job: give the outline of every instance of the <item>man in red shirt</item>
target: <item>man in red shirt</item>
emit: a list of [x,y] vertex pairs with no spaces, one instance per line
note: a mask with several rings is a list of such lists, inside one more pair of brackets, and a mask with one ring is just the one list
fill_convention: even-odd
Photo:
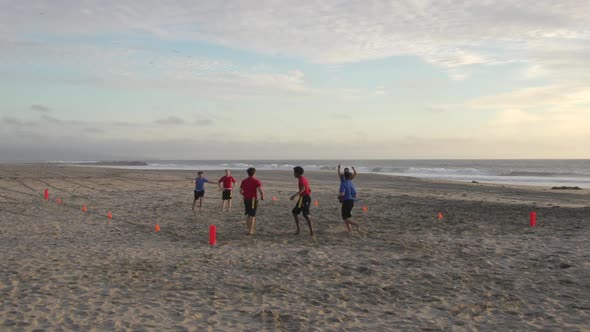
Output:
[[222,212],[225,211],[226,204],[228,213],[231,209],[232,199],[234,187],[236,182],[234,178],[230,174],[230,172],[227,168],[225,171],[225,175],[218,180],[218,185],[222,193]]
[[311,195],[311,189],[308,181],[303,175],[304,171],[302,167],[298,166],[294,168],[294,175],[298,180],[299,191],[295,194],[290,197],[291,200],[294,200],[298,195],[299,198],[296,206],[293,208],[292,213],[294,217],[297,229],[295,235],[300,233],[299,217],[297,216],[302,213],[309,227],[311,237],[314,233],[312,223],[312,222],[309,216],[310,212],[311,200],[310,193]]
[[260,199],[264,201],[264,193],[262,189],[262,184],[255,176],[256,171],[255,168],[249,168],[247,171],[248,177],[241,182],[240,188],[240,192],[243,196],[245,209],[247,231],[247,235],[254,235],[254,228],[256,220],[256,211],[258,203],[258,193],[260,193]]

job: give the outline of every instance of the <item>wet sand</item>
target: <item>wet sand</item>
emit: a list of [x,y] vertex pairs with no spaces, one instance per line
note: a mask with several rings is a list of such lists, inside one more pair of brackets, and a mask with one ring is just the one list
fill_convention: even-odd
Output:
[[[590,320],[590,191],[569,192],[538,188],[446,182],[361,174],[355,181],[361,200],[353,212],[355,220],[361,223],[364,233],[348,235],[339,217],[337,196],[338,180],[334,172],[306,173],[319,206],[311,209],[318,236],[293,235],[292,202],[287,199],[296,189],[297,183],[290,172],[258,172],[268,199],[260,207],[255,236],[246,237],[243,211],[236,198],[232,212],[220,212],[221,194],[213,184],[207,187],[203,213],[191,212],[194,171],[144,171],[48,165],[0,165],[0,330],[172,330],[183,331],[338,330],[357,331],[380,330],[585,330]],[[208,225],[217,225],[219,243],[214,248],[208,245]],[[533,207],[537,213],[537,228],[528,227],[528,215]],[[223,173],[209,171],[204,175],[214,181]],[[45,187],[50,190],[50,201],[42,200]],[[162,227],[159,233],[153,232],[156,222]],[[233,172],[239,181],[245,172]],[[369,211],[363,214],[360,205],[366,205]],[[55,201],[59,197],[64,203],[58,206]],[[114,219],[105,218],[110,210]],[[84,203],[89,212],[80,211]]]

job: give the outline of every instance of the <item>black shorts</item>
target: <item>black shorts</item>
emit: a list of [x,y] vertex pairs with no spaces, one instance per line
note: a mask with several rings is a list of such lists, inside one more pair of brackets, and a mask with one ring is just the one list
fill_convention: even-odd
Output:
[[222,200],[231,200],[232,198],[232,191],[230,190],[224,189],[222,193]]
[[195,190],[194,193],[194,198],[195,200],[200,198],[204,197],[205,191],[203,190],[204,191],[199,191]]
[[301,212],[306,217],[310,215],[311,198],[308,194],[307,196],[300,196],[295,207],[293,208],[292,213],[295,215],[299,215]]
[[352,213],[351,213],[354,206],[354,200],[344,200],[342,203],[342,209],[341,207],[342,217],[344,219],[348,219],[352,217]]
[[244,199],[245,215],[251,216],[252,217],[256,216],[256,212],[258,203],[257,204],[257,199]]

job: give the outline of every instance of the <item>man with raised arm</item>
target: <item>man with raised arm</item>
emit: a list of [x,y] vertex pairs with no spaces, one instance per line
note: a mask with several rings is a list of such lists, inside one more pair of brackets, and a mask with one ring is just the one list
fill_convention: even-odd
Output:
[[[341,182],[344,180],[344,174],[349,173],[351,173],[350,172],[349,168],[344,168],[344,173],[341,172],[341,166],[339,163],[337,171],[339,178]],[[351,175],[351,176],[350,180],[354,179],[357,175],[357,173],[355,167],[353,166],[352,168],[353,172]]]

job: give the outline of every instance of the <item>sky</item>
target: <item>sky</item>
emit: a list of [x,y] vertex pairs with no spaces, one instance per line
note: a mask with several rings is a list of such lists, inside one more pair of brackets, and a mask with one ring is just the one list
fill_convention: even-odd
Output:
[[403,159],[590,158],[590,0],[377,1],[310,0],[306,1],[255,0],[227,1],[86,0],[20,1],[0,0],[0,161],[58,160],[191,159]]

